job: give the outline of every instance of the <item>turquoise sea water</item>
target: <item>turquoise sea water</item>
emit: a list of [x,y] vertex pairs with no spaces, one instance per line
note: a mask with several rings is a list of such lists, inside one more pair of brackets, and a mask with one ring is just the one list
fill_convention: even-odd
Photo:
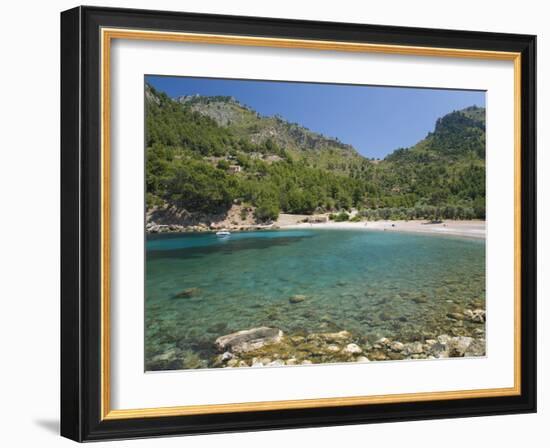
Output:
[[[212,234],[169,234],[148,236],[146,250],[146,319],[145,344],[147,369],[210,367],[215,354],[213,344],[217,337],[236,331],[261,326],[278,327],[288,334],[305,335],[312,332],[348,330],[356,336],[374,340],[381,337],[410,340],[442,334],[449,330],[450,322],[446,314],[473,307],[485,307],[485,241],[453,237],[360,230],[279,230],[271,231],[236,233],[224,239]],[[151,360],[175,350],[183,354],[184,362],[174,366],[160,367]],[[174,298],[179,292],[194,287],[191,298]],[[289,297],[297,294],[306,296],[306,300],[296,304],[289,303]]]

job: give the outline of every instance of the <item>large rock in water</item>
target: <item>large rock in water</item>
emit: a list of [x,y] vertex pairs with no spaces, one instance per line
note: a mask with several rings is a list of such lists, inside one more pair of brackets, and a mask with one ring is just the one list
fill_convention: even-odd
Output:
[[459,357],[470,356],[481,356],[485,354],[485,344],[484,340],[478,342],[471,337],[462,336],[450,337],[447,335],[439,335],[436,343],[430,345],[429,351],[434,357],[439,358]]
[[464,311],[464,313],[465,317],[469,320],[475,323],[484,323],[486,320],[486,314],[485,310],[481,309],[477,309],[473,310],[468,309]]
[[461,336],[457,336],[459,337],[454,337],[450,339],[447,345],[450,357],[464,357],[466,352],[473,341],[473,338],[469,337]]
[[342,351],[343,353],[348,354],[358,354],[362,353],[362,349],[356,344],[353,343],[349,343]]
[[299,303],[305,301],[306,297],[305,295],[294,295],[289,298],[289,302],[293,304]]
[[283,334],[281,330],[275,328],[263,327],[248,329],[222,336],[216,339],[215,344],[219,351],[230,351],[236,353],[242,353],[256,350],[266,345],[277,343],[281,341]]

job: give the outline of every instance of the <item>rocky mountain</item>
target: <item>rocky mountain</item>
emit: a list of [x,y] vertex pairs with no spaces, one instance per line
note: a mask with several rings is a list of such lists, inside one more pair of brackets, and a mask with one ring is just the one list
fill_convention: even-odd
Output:
[[277,145],[297,154],[310,153],[314,154],[324,151],[336,153],[342,157],[360,157],[352,145],[342,143],[338,139],[328,137],[310,130],[296,123],[289,122],[279,115],[271,116],[263,116],[230,96],[214,96],[206,97],[198,95],[176,97],[175,101],[188,107],[193,111],[211,118],[220,126],[230,129],[234,135],[246,138],[255,144],[264,144],[268,139]]
[[485,108],[472,106],[465,109],[452,112],[440,118],[436,122],[434,131],[429,133],[426,137],[411,148],[398,149],[385,158],[389,161],[423,161],[427,162],[442,159],[450,161],[456,161],[466,158],[474,160],[484,161],[485,155]]

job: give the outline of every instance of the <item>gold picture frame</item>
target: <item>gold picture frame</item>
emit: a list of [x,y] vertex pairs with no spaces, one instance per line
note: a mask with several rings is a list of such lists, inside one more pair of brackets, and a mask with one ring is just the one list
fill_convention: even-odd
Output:
[[[190,27],[190,31],[173,31],[166,23],[166,29],[149,29],[143,26],[129,26],[133,20],[129,12],[114,12],[100,8],[77,8],[64,13],[66,33],[85,33],[74,23],[92,20],[97,53],[94,57],[98,64],[99,84],[98,93],[100,118],[98,139],[99,145],[99,200],[98,209],[99,235],[98,272],[100,276],[98,288],[99,294],[98,350],[99,354],[97,384],[99,388],[97,415],[87,417],[95,420],[99,426],[115,422],[130,422],[144,419],[181,418],[201,416],[300,410],[327,408],[327,412],[338,412],[338,408],[359,407],[405,403],[419,403],[476,399],[495,399],[508,397],[531,398],[532,389],[526,390],[524,386],[528,380],[523,375],[526,362],[533,362],[531,350],[526,361],[524,350],[526,342],[523,336],[527,330],[521,325],[534,318],[525,314],[525,259],[532,260],[532,250],[526,246],[522,226],[526,219],[531,223],[532,203],[526,207],[525,173],[532,161],[525,158],[525,153],[534,151],[534,145],[524,133],[531,125],[533,117],[525,112],[532,107],[532,102],[526,103],[526,89],[534,91],[533,76],[529,65],[532,59],[532,36],[509,37],[509,41],[503,38],[502,49],[491,49],[488,36],[476,36],[478,48],[450,46],[451,40],[457,45],[467,37],[455,32],[432,35],[430,30],[424,30],[427,41],[430,36],[435,45],[411,44],[392,42],[392,37],[387,37],[386,42],[370,41],[367,35],[364,42],[312,38],[250,35],[244,29],[240,35],[223,32],[223,27],[213,18],[212,27],[216,32],[197,31],[192,18],[174,13],[149,13],[144,16],[154,24],[181,18],[183,28]],[[196,405],[133,409],[112,409],[111,404],[111,321],[110,287],[111,205],[111,45],[116,40],[131,40],[173,42],[329,51],[511,61],[514,67],[514,214],[514,387],[502,388],[364,396],[206,405]],[[72,421],[65,425],[65,434],[72,438],[86,440],[93,438],[94,430],[89,429],[88,436],[81,434],[82,421],[76,424]],[[113,438],[131,436],[131,431],[125,429],[118,431],[102,433],[97,438]],[[276,29],[276,25],[300,28],[299,24],[270,22]],[[105,10],[114,15],[118,20],[103,20]],[[65,65],[79,64],[73,57]],[[338,24],[321,24],[327,29]],[[380,34],[383,38],[385,30],[374,30]],[[159,429],[150,429],[148,433],[152,434]],[[73,54],[83,51],[78,47]],[[67,363],[78,362],[70,358]],[[150,428],[157,428],[154,422]],[[286,28],[279,33],[285,34]]]

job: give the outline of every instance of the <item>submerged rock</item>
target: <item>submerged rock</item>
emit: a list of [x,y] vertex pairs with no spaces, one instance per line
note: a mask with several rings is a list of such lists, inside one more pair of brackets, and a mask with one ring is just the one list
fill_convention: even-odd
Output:
[[292,336],[288,339],[290,339],[290,341],[296,344],[300,344],[304,342],[305,341],[305,337],[301,336]]
[[196,296],[200,293],[200,289],[196,287],[192,287],[194,288],[188,288],[178,293],[173,296],[174,299],[186,298],[190,298]]
[[461,313],[455,312],[450,312],[452,313],[447,313],[447,317],[450,319],[457,321],[460,321],[465,318],[464,317]]
[[306,297],[305,295],[294,295],[289,298],[289,302],[293,304],[299,303],[305,301]]
[[175,360],[177,356],[178,351],[174,348],[168,350],[161,354],[154,356],[151,361],[154,362],[166,362]]
[[223,322],[221,322],[210,326],[207,330],[207,332],[217,334],[223,334],[223,333],[227,328],[227,323]]
[[283,336],[283,332],[276,328],[260,327],[247,330],[244,330],[217,338],[215,342],[216,347],[221,351],[229,351],[235,353],[241,353],[256,350],[270,344],[272,344],[280,342]]
[[345,341],[351,339],[352,337],[351,333],[347,331],[343,330],[343,331],[332,333],[322,333],[311,335],[309,339],[319,339],[326,342],[331,342],[336,343]]

